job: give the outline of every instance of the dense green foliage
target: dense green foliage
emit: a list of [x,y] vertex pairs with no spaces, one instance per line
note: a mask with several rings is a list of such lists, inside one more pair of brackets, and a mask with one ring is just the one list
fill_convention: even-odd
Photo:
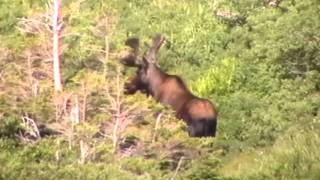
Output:
[[[48,43],[51,37],[48,32],[31,29],[38,33],[26,32],[26,19],[46,23],[42,15],[50,10],[49,2],[30,0],[0,0],[0,179],[190,179],[320,179],[320,172],[320,76],[320,4],[318,0],[284,0],[275,6],[261,0],[247,0],[237,1],[217,0],[213,1],[195,0],[172,1],[166,0],[112,0],[108,1],[96,0],[85,1],[63,0],[64,44],[62,72],[65,85],[65,94],[77,95],[78,99],[71,99],[72,103],[84,104],[86,114],[80,123],[74,124],[69,116],[57,116],[57,101],[61,102],[52,91],[51,66],[46,53]],[[149,42],[156,33],[164,33],[168,39],[168,43],[160,50],[159,63],[168,73],[180,75],[196,95],[212,100],[219,108],[218,133],[217,138],[197,139],[187,137],[185,124],[174,118],[170,108],[164,107],[140,94],[125,97],[119,89],[127,78],[133,73],[133,69],[124,69],[118,62],[120,54],[127,50],[122,43],[130,36],[138,36],[144,42]],[[103,123],[112,121],[115,111],[112,104],[119,90],[124,109],[129,109],[134,118],[132,123],[121,132],[119,147],[114,147],[111,138],[96,136]],[[43,124],[62,133],[54,136],[45,136],[35,140],[30,137],[30,128],[24,121],[27,117],[35,120],[39,126]],[[136,143],[132,154],[127,156],[122,147],[127,141]],[[163,114],[156,136],[154,130],[158,111]],[[46,74],[46,78],[36,78],[36,74]],[[35,57],[30,64],[30,54]],[[104,56],[107,49],[110,56]]]

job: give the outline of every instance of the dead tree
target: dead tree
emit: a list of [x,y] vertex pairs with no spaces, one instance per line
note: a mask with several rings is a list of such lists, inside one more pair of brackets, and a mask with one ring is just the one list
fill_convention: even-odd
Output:
[[61,78],[61,71],[60,66],[61,68],[60,49],[60,42],[62,27],[61,18],[62,20],[61,9],[61,0],[54,0],[53,5],[52,25],[53,33],[53,43],[52,56],[53,60],[54,86],[56,92],[61,92],[63,89]]
[[[37,82],[46,78],[50,78],[54,83],[54,88],[56,92],[63,91],[63,85],[61,77],[61,55],[66,47],[66,44],[61,43],[62,37],[68,36],[73,34],[67,34],[64,32],[62,20],[61,7],[61,0],[54,0],[50,1],[46,12],[36,14],[30,17],[25,18],[21,18],[18,25],[18,29],[26,36],[31,36],[35,37],[41,41],[27,49],[24,56],[28,57],[28,68],[33,68],[28,71],[29,77],[32,75],[34,81]],[[28,82],[32,82],[30,77]]]

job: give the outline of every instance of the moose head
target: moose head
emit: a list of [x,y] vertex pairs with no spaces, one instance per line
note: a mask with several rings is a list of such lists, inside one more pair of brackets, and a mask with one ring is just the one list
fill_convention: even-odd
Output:
[[125,44],[131,47],[132,51],[129,55],[122,59],[123,64],[130,67],[136,67],[137,69],[136,73],[125,86],[125,94],[134,94],[138,91],[140,91],[148,96],[151,95],[157,101],[161,103],[170,105],[176,112],[176,116],[184,120],[188,127],[188,132],[191,137],[204,137],[215,136],[216,132],[217,118],[217,111],[213,104],[208,100],[197,97],[193,95],[179,76],[167,74],[156,64],[157,60],[156,56],[165,39],[164,35],[157,35],[153,40],[151,47],[143,57],[139,63],[139,39],[135,38],[129,38]]

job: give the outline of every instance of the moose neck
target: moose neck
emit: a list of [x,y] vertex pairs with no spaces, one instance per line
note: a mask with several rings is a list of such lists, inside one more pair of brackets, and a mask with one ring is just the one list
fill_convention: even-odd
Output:
[[179,77],[172,75],[167,74],[158,67],[156,65],[152,64],[148,69],[147,75],[149,78],[148,90],[153,97],[159,102],[169,105],[175,110],[177,111],[178,115],[179,116],[180,116],[180,112],[186,102],[195,97],[192,95],[183,82]]
[[159,67],[154,64],[150,64],[150,66],[148,72],[148,76],[150,79],[149,84],[149,88],[153,96],[157,96],[157,90],[161,84],[162,84],[165,79],[166,76],[169,76],[164,72],[159,68]]

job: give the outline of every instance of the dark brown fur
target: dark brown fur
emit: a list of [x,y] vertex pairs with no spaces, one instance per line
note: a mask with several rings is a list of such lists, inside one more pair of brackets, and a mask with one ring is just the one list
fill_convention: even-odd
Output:
[[132,63],[136,61],[138,49],[137,43],[131,44],[127,42],[137,42],[137,39],[130,39],[125,43],[134,49],[133,53],[122,59],[122,61],[125,65],[130,66],[138,67],[136,74],[125,86],[126,94],[133,94],[137,91],[141,91],[141,92],[152,96],[159,102],[170,105],[176,112],[177,117],[182,119],[187,123],[189,135],[193,137],[204,137],[215,136],[216,132],[217,118],[217,111],[213,104],[208,100],[197,97],[191,93],[181,78],[175,75],[170,75],[161,70],[156,64],[156,55],[164,41],[164,36],[159,35],[154,38],[153,44],[147,54],[143,58],[142,64]]

